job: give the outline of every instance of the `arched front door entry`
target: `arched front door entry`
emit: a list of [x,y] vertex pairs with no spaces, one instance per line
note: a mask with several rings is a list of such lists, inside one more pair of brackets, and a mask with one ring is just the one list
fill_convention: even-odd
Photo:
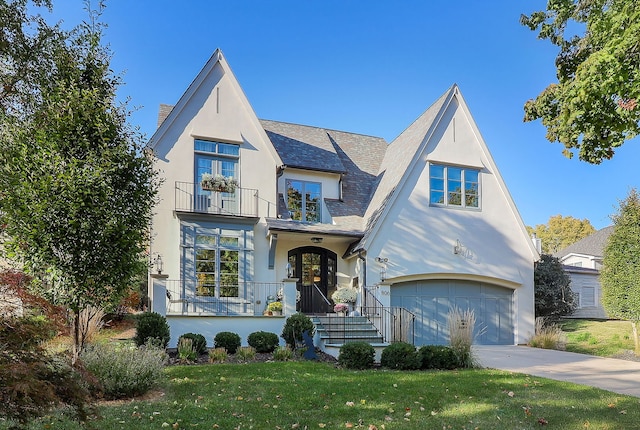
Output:
[[297,305],[297,311],[309,314],[325,313],[329,311],[331,305],[329,297],[335,291],[336,285],[336,271],[337,261],[336,254],[329,250],[323,248],[310,246],[298,248],[289,251],[288,258],[290,264],[294,271],[294,277],[299,278],[297,288],[300,293],[300,299]]

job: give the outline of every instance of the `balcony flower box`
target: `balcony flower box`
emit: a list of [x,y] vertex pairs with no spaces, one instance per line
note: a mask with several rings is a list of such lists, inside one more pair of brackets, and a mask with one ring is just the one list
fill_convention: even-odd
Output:
[[232,177],[227,177],[217,174],[213,175],[206,173],[201,176],[202,177],[200,185],[203,190],[218,192],[233,193],[238,185],[238,183],[236,179]]

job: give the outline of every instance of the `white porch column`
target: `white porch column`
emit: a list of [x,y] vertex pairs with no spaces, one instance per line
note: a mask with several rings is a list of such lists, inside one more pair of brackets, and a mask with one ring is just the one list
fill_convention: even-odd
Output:
[[166,316],[167,306],[167,288],[166,283],[169,276],[165,274],[151,274],[150,277],[151,287],[149,290],[150,311],[155,312],[163,316]]
[[296,285],[299,279],[297,278],[287,278],[282,280],[283,284],[284,295],[283,300],[283,316],[287,316],[287,317],[296,313],[296,300],[297,294]]

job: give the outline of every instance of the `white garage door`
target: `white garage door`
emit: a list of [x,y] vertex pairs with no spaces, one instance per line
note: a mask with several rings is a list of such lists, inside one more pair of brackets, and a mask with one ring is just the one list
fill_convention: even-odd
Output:
[[391,285],[391,305],[404,307],[416,315],[415,328],[415,345],[448,344],[447,315],[451,307],[456,306],[462,310],[473,309],[476,317],[476,332],[482,327],[484,332],[476,338],[475,344],[514,344],[514,331],[512,310],[513,290],[489,284],[469,281],[415,281]]

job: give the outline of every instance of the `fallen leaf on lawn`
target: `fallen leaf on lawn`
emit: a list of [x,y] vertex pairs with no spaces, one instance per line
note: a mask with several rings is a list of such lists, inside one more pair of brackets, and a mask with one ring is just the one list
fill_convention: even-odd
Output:
[[350,401],[348,401],[347,403],[346,401],[346,406],[350,406],[350,407],[354,406],[354,402]]
[[179,422],[178,424],[177,422],[173,424],[172,427],[174,429],[178,429],[179,427]]
[[399,387],[398,386],[398,385],[394,383],[393,386],[395,388]]
[[544,426],[548,424],[548,421],[543,418],[539,418],[538,421],[539,424]]
[[166,422],[163,422],[161,426],[164,427],[162,428],[169,427],[170,425],[170,424]]
[[378,429],[375,425],[371,424],[368,426],[368,430],[378,430]]
[[360,402],[360,404],[364,405],[365,403],[366,405],[366,400],[365,399],[361,399]]
[[618,413],[625,415],[627,414],[627,411],[626,410],[622,410]]
[[294,429],[295,429],[299,428],[300,424],[299,423],[296,423],[292,424],[291,428]]
[[320,423],[317,425],[321,428],[325,428],[326,426],[326,424],[324,423]]
[[242,396],[237,396],[236,400],[240,401],[244,399],[243,398]]
[[393,421],[393,418],[387,415],[386,417],[385,415],[385,421]]
[[506,394],[510,397],[514,397],[514,395],[515,395],[513,391],[510,391]]
[[350,422],[346,422],[345,425],[346,428],[353,428],[354,426],[354,424]]
[[532,413],[531,414],[531,409],[528,407],[523,407],[524,412],[526,416],[530,416]]
[[616,406],[616,404],[615,403],[612,403],[608,404],[608,407],[611,408],[615,408]]

